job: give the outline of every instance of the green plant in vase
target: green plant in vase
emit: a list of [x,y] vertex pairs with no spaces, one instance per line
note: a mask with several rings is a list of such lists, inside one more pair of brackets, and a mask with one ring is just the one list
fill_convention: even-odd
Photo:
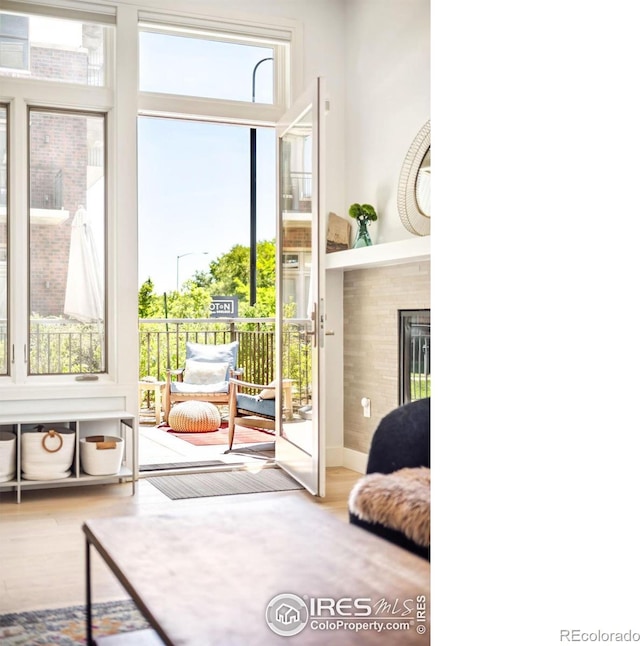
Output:
[[358,229],[353,247],[357,248],[373,245],[368,230],[369,223],[377,220],[378,217],[373,206],[368,204],[363,204],[353,203],[349,209],[349,216],[358,221]]

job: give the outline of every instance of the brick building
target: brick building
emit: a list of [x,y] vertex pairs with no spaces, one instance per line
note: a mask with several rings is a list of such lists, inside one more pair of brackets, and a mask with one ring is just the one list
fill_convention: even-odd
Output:
[[[87,204],[87,195],[92,183],[103,174],[103,149],[104,117],[68,112],[33,109],[30,114],[29,148],[30,236],[30,314],[40,317],[63,316],[68,274],[71,230],[74,215],[79,208]],[[95,52],[82,45],[96,41],[89,26],[78,25],[81,41],[75,46],[37,46],[31,42],[29,72],[33,78],[52,79],[85,85],[96,83]],[[97,132],[92,136],[92,126]]]

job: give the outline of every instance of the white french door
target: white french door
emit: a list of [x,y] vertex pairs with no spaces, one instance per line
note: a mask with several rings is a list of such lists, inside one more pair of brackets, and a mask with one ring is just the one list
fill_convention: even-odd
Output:
[[276,303],[277,357],[277,376],[279,384],[291,379],[294,392],[292,407],[279,395],[279,411],[276,435],[276,463],[315,495],[324,496],[325,481],[324,464],[324,429],[320,418],[321,408],[320,354],[323,343],[321,324],[324,283],[320,269],[320,250],[324,248],[325,233],[320,226],[320,215],[323,211],[323,153],[321,141],[324,135],[323,80],[319,78],[295,102],[277,124],[278,164],[277,295]]

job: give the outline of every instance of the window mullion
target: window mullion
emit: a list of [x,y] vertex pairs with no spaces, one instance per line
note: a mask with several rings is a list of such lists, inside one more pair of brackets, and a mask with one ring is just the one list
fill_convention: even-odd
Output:
[[102,112],[109,109],[113,104],[113,90],[100,87],[94,87],[76,86],[48,81],[2,78],[0,100],[4,97],[28,97],[29,106],[54,107],[76,109],[89,109]]
[[8,279],[8,319],[10,339],[9,360],[9,371],[16,383],[25,383],[27,374],[27,365],[24,360],[26,347],[28,351],[28,308],[28,291],[20,286],[28,285],[28,255],[22,251],[28,248],[28,191],[27,187],[28,165],[28,143],[27,136],[28,114],[26,102],[23,97],[17,97],[10,103],[9,126],[9,144],[8,211],[8,244],[7,257]]
[[258,104],[211,99],[203,99],[173,95],[150,93],[139,93],[139,115],[190,118],[197,120],[244,124],[245,125],[273,125],[284,112],[284,107],[278,105]]

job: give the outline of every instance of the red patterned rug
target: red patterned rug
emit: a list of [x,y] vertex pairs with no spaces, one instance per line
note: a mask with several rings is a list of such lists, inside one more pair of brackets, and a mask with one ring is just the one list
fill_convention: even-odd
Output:
[[[221,426],[217,431],[189,433],[173,431],[167,424],[161,424],[157,428],[165,431],[179,438],[197,446],[228,445],[228,426],[226,421]],[[234,447],[238,444],[250,444],[266,442],[274,439],[274,435],[270,433],[256,429],[249,429],[242,427],[237,427],[234,434]]]

